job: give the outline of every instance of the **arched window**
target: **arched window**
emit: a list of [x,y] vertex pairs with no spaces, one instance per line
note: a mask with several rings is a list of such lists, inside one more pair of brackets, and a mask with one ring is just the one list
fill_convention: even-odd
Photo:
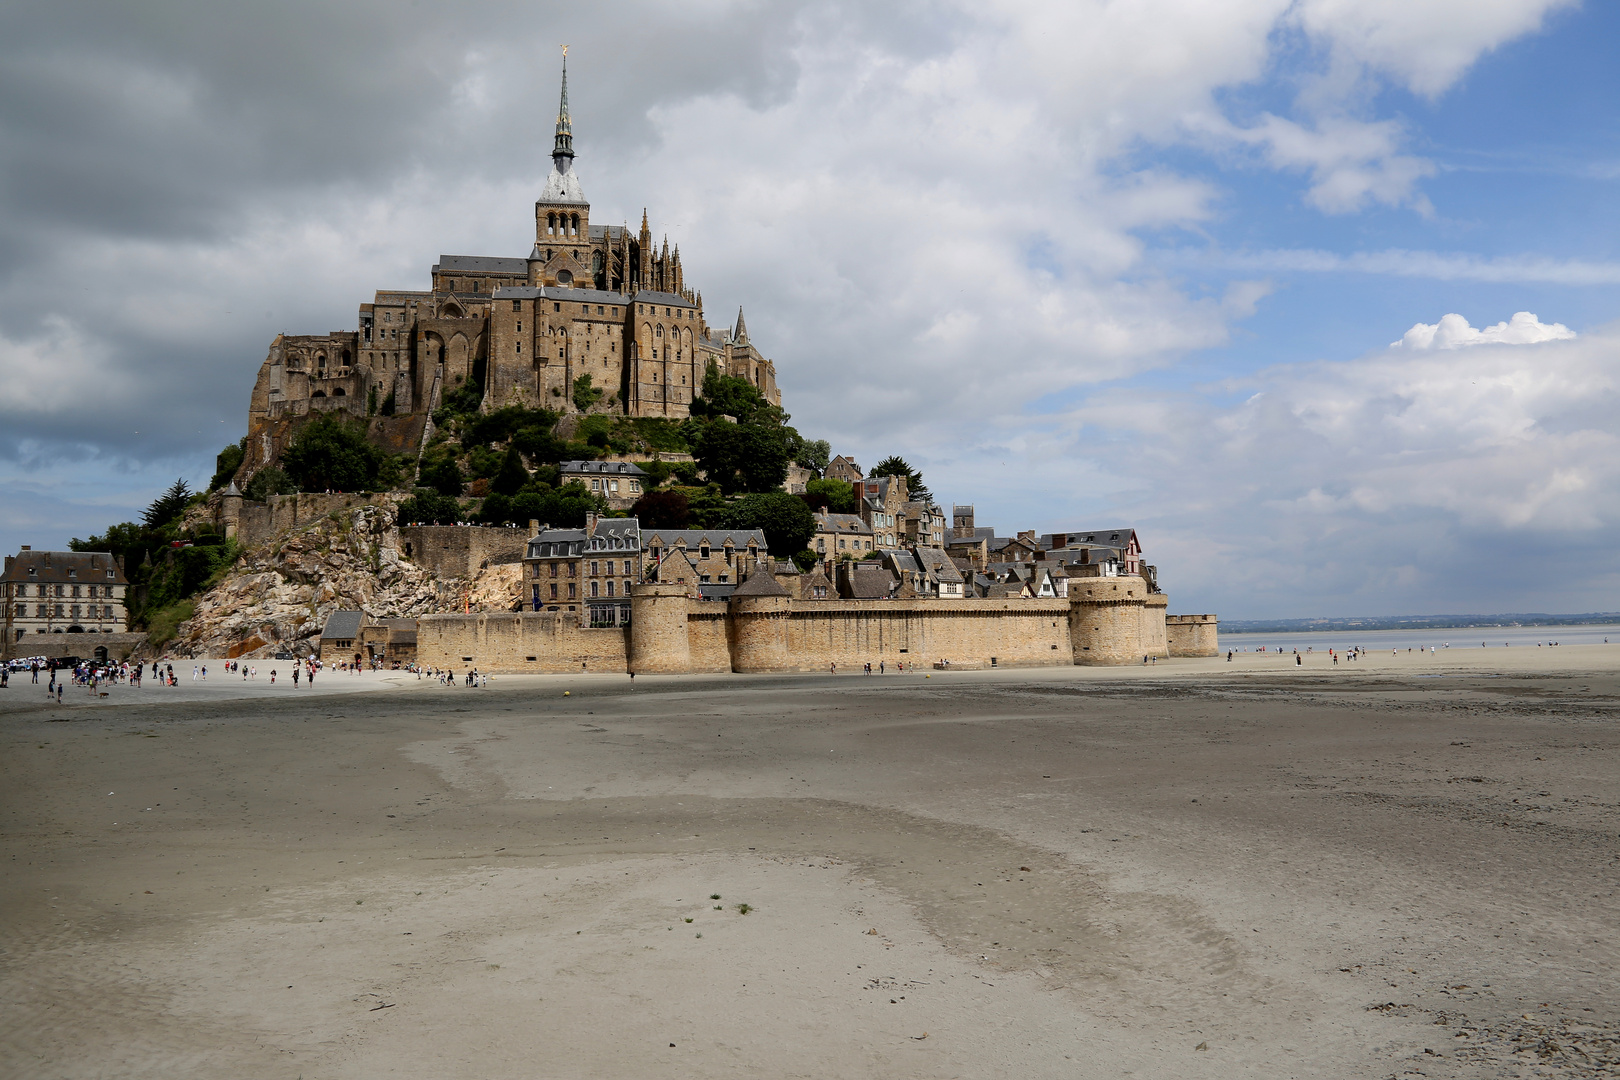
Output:
[[571,222],[570,235],[575,235],[576,237],[579,233],[579,216],[575,214],[571,216]]
[[342,387],[335,387],[332,396],[337,397],[346,397],[346,390]]
[[316,358],[318,369],[324,371],[326,364],[326,357],[324,353],[318,353]]
[[557,216],[554,212],[547,215],[547,235],[554,235],[557,230]]

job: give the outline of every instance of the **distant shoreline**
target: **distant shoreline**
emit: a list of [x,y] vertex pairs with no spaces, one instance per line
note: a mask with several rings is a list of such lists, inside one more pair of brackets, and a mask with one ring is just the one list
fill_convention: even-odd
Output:
[[1231,633],[1294,633],[1316,631],[1339,632],[1356,631],[1532,627],[1539,626],[1571,626],[1620,624],[1620,612],[1559,615],[1538,613],[1450,616],[1404,616],[1247,620],[1223,619],[1220,623],[1221,631]]

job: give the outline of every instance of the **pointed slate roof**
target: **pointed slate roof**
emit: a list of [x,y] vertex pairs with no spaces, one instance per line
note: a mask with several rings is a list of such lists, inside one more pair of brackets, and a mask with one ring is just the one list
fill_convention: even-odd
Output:
[[733,339],[736,343],[744,345],[748,344],[748,335],[743,312],[743,308],[739,305],[739,311],[733,336]]
[[732,597],[759,597],[776,596],[787,597],[792,595],[778,583],[771,574],[762,570],[757,570],[732,592]]

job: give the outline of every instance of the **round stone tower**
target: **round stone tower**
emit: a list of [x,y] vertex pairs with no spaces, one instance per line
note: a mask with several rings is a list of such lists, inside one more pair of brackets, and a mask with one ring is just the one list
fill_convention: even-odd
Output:
[[1147,583],[1138,575],[1123,575],[1116,577],[1076,578],[1069,582],[1069,617],[1074,663],[1078,665],[1096,665],[1138,663],[1150,650],[1144,648],[1142,630],[1147,597]]
[[688,599],[684,584],[651,582],[631,585],[631,618],[628,666],[629,673],[685,673],[691,671],[691,655],[687,629]]
[[1218,655],[1218,617],[1212,614],[1167,616],[1166,620],[1170,655],[1180,657],[1205,657]]
[[757,673],[791,670],[786,643],[786,634],[791,598],[771,574],[761,569],[754,572],[733,593],[729,601],[730,611],[732,664],[734,672]]

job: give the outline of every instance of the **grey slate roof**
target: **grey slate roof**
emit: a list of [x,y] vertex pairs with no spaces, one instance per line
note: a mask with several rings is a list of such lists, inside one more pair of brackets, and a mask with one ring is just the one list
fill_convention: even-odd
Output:
[[665,292],[644,290],[635,294],[633,298],[634,302],[695,309],[696,304],[682,296]]
[[469,273],[527,273],[528,264],[526,259],[516,258],[450,255],[441,255],[440,260],[434,267],[434,271]]
[[575,460],[560,462],[558,466],[561,473],[576,473],[594,475],[645,477],[646,473],[633,463]]
[[1118,527],[1109,529],[1078,530],[1061,533],[1047,533],[1040,536],[1038,542],[1041,549],[1052,549],[1055,545],[1055,537],[1062,536],[1065,541],[1063,547],[1092,546],[1111,546],[1123,549],[1129,546],[1130,539],[1136,533],[1132,527]]
[[791,594],[778,583],[771,574],[763,570],[756,570],[740,585],[733,591],[732,596],[750,597],[757,596],[790,596]]
[[8,567],[0,579],[6,581],[52,583],[99,583],[128,584],[126,579],[109,553],[43,551],[26,549],[10,559]]
[[539,299],[578,303],[626,305],[631,301],[626,294],[602,290],[553,287],[553,286],[504,285],[496,288],[491,295],[493,299]]
[[361,628],[365,620],[365,612],[357,610],[342,610],[331,613],[321,636],[322,640],[335,639],[353,640],[359,637]]
[[761,530],[690,529],[686,530],[665,530],[648,530],[642,537],[643,547],[651,547],[656,539],[659,547],[673,548],[683,543],[688,550],[698,549],[706,539],[712,550],[722,549],[729,538],[734,549],[743,550],[752,542],[761,553],[767,550],[765,539]]
[[842,533],[871,533],[872,529],[859,515],[824,512],[819,512],[815,515],[817,531],[832,531]]

